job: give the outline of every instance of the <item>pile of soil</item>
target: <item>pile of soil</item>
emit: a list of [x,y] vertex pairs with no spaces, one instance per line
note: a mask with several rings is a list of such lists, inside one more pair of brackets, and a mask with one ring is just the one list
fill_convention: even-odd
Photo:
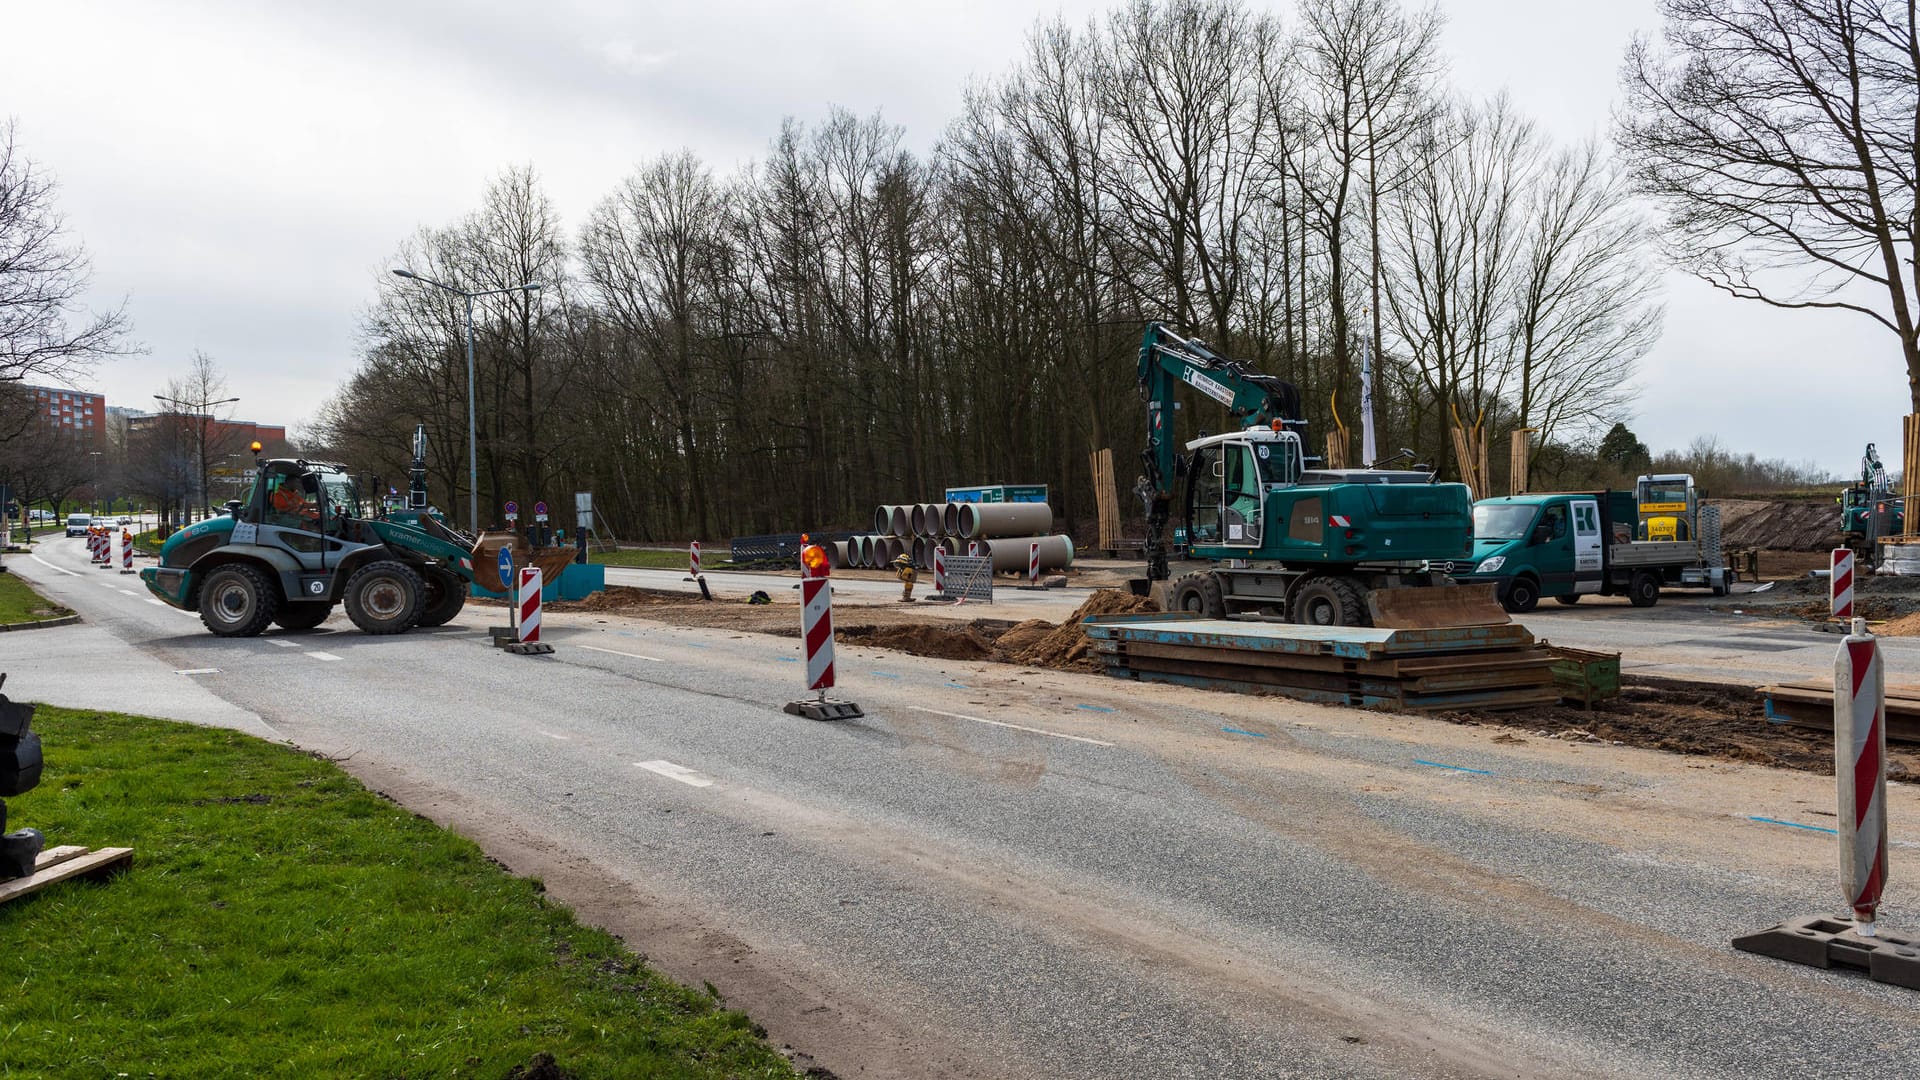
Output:
[[990,659],[994,653],[996,630],[1006,628],[1003,621],[977,620],[964,626],[918,625],[882,627],[852,626],[836,630],[836,637],[841,644],[894,650],[932,658],[965,661]]
[[[1714,603],[1716,610],[1738,610],[1746,614],[1774,614],[1820,622],[1826,621],[1830,615],[1829,584],[1825,577],[1816,578],[1803,575],[1779,580],[1765,593],[1742,593]],[[1898,620],[1920,613],[1920,577],[1864,574],[1856,576],[1854,589],[1856,614],[1873,621]],[[1920,634],[1920,628],[1910,628],[1896,633]]]
[[1037,618],[1027,620],[1017,624],[999,636],[996,642],[998,648],[1009,655],[1022,653],[1040,641],[1056,629],[1056,624],[1046,620]]
[[[1114,590],[1102,590],[1095,593],[1062,623],[1017,652],[1002,647],[1002,657],[1012,663],[1066,670],[1093,671],[1099,668],[1090,655],[1089,640],[1081,623],[1088,616],[1153,612],[1160,610],[1153,600]],[[1024,626],[1031,626],[1041,620],[1034,620]]]
[[1769,549],[1812,552],[1839,546],[1839,507],[1828,498],[1801,500],[1709,500],[1709,504],[1718,507],[1721,513],[1723,547],[1730,549]]
[[[1436,715],[1451,721],[1528,730],[1535,737],[1566,741],[1613,743],[1689,755],[1705,756],[1830,775],[1834,766],[1831,733],[1766,721],[1755,689],[1643,677],[1625,679],[1620,696],[1599,703],[1590,711],[1568,706],[1520,711],[1466,711]],[[1909,746],[1888,746],[1888,778],[1907,782],[1920,779],[1920,750]]]

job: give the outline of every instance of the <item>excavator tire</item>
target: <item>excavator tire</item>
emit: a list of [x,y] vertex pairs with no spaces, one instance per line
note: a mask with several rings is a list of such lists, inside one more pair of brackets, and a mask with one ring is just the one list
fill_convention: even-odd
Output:
[[1357,583],[1345,578],[1319,574],[1297,585],[1292,602],[1292,622],[1315,626],[1370,626],[1365,601],[1365,593]]
[[350,618],[363,632],[373,635],[401,634],[418,623],[426,587],[419,573],[411,566],[395,560],[380,560],[368,564],[356,571],[348,581],[344,593],[344,605]]
[[1219,581],[1213,574],[1206,572],[1195,572],[1184,575],[1174,582],[1172,590],[1172,610],[1195,615],[1204,618],[1223,618],[1225,614],[1223,592]]
[[417,625],[423,627],[434,627],[442,625],[454,618],[462,609],[467,599],[468,593],[465,582],[454,575],[441,571],[428,571],[423,577],[425,588],[422,604],[422,610]]
[[216,636],[231,637],[258,636],[273,621],[279,606],[279,591],[267,574],[256,567],[245,563],[234,563],[214,569],[201,587],[199,608],[203,624]]
[[274,623],[287,630],[299,631],[313,629],[325,621],[331,613],[333,605],[329,602],[303,601],[290,601],[284,605],[274,617]]

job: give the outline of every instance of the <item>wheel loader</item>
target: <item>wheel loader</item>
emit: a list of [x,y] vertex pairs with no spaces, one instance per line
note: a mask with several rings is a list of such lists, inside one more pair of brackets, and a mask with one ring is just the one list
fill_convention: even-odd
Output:
[[294,630],[318,627],[338,603],[361,631],[377,635],[402,633],[414,627],[443,625],[461,611],[476,575],[470,541],[437,522],[420,518],[408,522],[363,518],[353,478],[339,465],[296,459],[258,459],[254,484],[245,499],[227,503],[228,513],[177,531],[162,547],[159,566],[143,568],[140,576],[154,596],[175,608],[198,613],[209,631],[223,637],[257,636],[271,624]]

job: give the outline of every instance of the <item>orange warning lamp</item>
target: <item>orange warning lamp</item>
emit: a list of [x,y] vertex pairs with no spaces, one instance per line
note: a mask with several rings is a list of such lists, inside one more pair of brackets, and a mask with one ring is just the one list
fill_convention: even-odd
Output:
[[809,577],[822,578],[830,576],[831,561],[823,547],[811,543],[801,549],[801,560],[805,575]]
[[251,452],[256,455],[259,455],[263,450],[263,445],[260,441],[256,440],[250,443]]

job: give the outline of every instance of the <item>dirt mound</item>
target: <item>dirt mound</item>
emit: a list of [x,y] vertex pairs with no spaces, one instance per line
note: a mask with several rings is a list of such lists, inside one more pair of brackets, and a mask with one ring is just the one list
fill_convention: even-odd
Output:
[[853,626],[837,633],[840,644],[888,649],[934,658],[966,661],[987,659],[994,653],[994,642],[988,631],[975,625],[953,628],[925,624],[921,625],[880,627]]
[[580,600],[555,603],[547,605],[557,610],[570,610],[588,612],[616,612],[674,604],[683,604],[697,598],[681,593],[672,593],[625,586],[611,585]]
[[1019,652],[1003,649],[1002,654],[1007,660],[1019,664],[1069,670],[1094,671],[1099,667],[1090,654],[1089,640],[1081,623],[1088,616],[1153,612],[1160,610],[1152,601],[1115,590],[1102,590],[1094,594],[1061,624]]
[[[1597,704],[1591,712],[1573,707],[1443,714],[1448,720],[1531,730],[1535,736],[1578,742],[1606,742],[1826,774],[1833,772],[1833,753],[1830,733],[1766,721],[1759,695],[1752,689],[1641,677],[1627,679],[1620,696]],[[1888,775],[1893,780],[1920,780],[1920,755],[1908,747],[1888,748]]]
[[1043,619],[1031,619],[1017,624],[998,637],[996,645],[1001,651],[1010,654],[1023,652],[1038,642],[1056,629],[1056,624]]
[[1720,508],[1723,547],[1730,549],[1758,549],[1817,551],[1839,546],[1838,506],[1830,500],[1736,500],[1716,499],[1707,503]]
[[1884,636],[1920,636],[1920,613],[1901,615],[1873,628],[1874,633]]

